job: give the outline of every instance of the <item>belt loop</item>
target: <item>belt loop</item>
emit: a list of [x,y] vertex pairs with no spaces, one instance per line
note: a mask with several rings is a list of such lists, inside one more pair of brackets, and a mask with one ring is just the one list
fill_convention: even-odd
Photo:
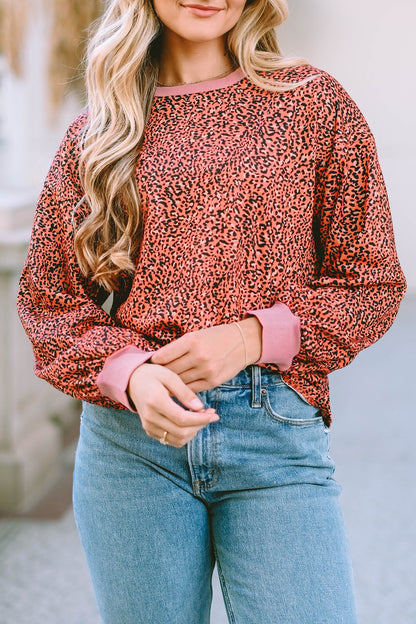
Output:
[[254,364],[251,368],[251,384],[252,386],[251,405],[252,408],[261,408],[261,368]]

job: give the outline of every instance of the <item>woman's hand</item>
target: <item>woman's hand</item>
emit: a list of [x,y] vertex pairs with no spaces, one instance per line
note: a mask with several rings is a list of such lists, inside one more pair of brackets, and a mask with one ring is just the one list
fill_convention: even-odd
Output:
[[[163,440],[170,445],[179,448],[183,446],[197,435],[198,431],[210,423],[217,421],[219,417],[212,408],[205,409],[202,403],[195,393],[172,371],[162,366],[145,363],[134,370],[129,380],[128,393],[131,400],[134,404],[141,420],[144,429],[149,436],[159,440]],[[176,398],[182,405],[178,405],[172,397]]]
[[262,328],[256,317],[251,317],[239,322],[245,339],[246,349],[239,328],[234,324],[222,324],[194,332],[187,333],[178,339],[159,349],[151,358],[152,363],[161,365],[178,375],[181,379],[192,391],[197,392],[210,389],[232,378],[247,365],[254,363],[260,358],[262,347]]

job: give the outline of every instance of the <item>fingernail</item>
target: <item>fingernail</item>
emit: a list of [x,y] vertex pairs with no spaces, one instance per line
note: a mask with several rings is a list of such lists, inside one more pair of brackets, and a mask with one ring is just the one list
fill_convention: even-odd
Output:
[[195,410],[197,410],[203,408],[203,404],[199,398],[194,398],[190,403],[190,407]]
[[210,419],[210,422],[216,422],[220,420],[220,416],[217,414],[213,415]]

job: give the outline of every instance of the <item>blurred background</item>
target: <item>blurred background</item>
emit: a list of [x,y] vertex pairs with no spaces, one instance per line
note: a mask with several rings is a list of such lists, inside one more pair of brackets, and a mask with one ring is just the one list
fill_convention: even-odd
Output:
[[[71,476],[79,422],[79,404],[34,377],[32,352],[15,312],[17,284],[26,253],[36,200],[51,160],[68,124],[84,106],[81,62],[89,26],[101,13],[106,0],[0,0],[0,348],[0,624],[98,624],[99,620],[71,512]],[[362,624],[410,624],[416,621],[416,606],[412,594],[416,585],[415,528],[416,426],[412,387],[415,374],[416,260],[414,239],[416,230],[414,200],[416,117],[415,113],[416,5],[410,0],[289,0],[290,17],[278,32],[284,53],[307,58],[309,62],[330,72],[344,85],[365,115],[376,138],[391,203],[398,251],[410,288],[394,326],[382,340],[359,356],[348,368],[331,376],[331,388],[335,422],[332,434],[332,453],[338,466],[338,478],[344,486],[343,505],[349,531],[357,580],[357,593]],[[227,622],[216,579],[212,623],[221,624]]]

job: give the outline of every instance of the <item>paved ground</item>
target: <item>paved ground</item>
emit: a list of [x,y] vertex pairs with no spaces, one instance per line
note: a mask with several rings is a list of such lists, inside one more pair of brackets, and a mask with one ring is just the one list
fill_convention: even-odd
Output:
[[[413,399],[416,368],[416,299],[408,298],[403,304],[397,323],[379,343],[359,356],[349,368],[332,375],[332,391],[335,422],[332,432],[332,455],[337,463],[338,480],[344,485],[343,505],[349,532],[355,570],[361,624],[414,624],[416,620],[416,602],[414,597],[416,585],[416,451],[416,412]],[[70,510],[59,521],[4,520],[0,522],[0,624],[99,624],[87,570],[79,544]],[[215,595],[211,624],[227,624],[217,581],[215,581]]]

